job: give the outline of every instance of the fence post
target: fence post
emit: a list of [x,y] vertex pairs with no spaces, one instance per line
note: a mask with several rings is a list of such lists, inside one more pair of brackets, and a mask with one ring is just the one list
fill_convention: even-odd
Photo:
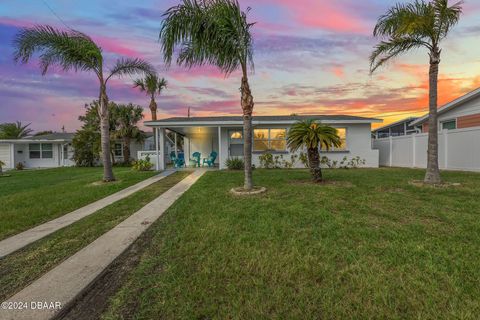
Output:
[[411,137],[412,135],[412,146],[413,150],[412,153],[413,157],[412,166],[414,169],[416,166],[416,134],[412,134]]
[[448,167],[448,130],[444,130],[444,160],[445,168],[447,171]]
[[393,139],[391,135],[389,137],[389,166],[392,167],[393,163]]

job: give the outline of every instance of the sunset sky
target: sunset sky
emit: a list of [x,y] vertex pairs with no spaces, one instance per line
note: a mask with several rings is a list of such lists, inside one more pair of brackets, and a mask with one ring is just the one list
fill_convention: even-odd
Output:
[[[402,57],[370,76],[368,58],[376,41],[371,35],[377,18],[396,2],[389,0],[340,0],[334,1],[312,0],[239,0],[243,8],[251,7],[250,21],[257,22],[254,28],[255,49],[254,53],[255,71],[251,76],[256,115],[315,114],[343,114],[383,118],[387,123],[426,112],[428,93],[428,57],[426,52],[421,50]],[[22,121],[28,123],[36,130],[60,130],[63,125],[69,132],[79,128],[78,116],[84,113],[83,105],[98,97],[98,82],[91,73],[64,73],[54,68],[43,78],[35,61],[25,65],[14,65],[12,57],[12,41],[19,28],[36,24],[49,24],[61,28],[71,27],[88,34],[102,47],[110,64],[119,56],[139,57],[150,61],[169,82],[169,87],[158,100],[159,117],[186,116],[188,106],[194,116],[217,115],[238,115],[242,112],[239,103],[239,75],[234,73],[227,79],[213,66],[189,70],[172,65],[168,71],[163,64],[158,37],[162,14],[168,7],[178,4],[178,0],[148,0],[126,1],[96,0],[45,0],[49,7],[41,0],[1,0],[0,5],[0,122]],[[439,102],[443,103],[480,86],[480,0],[470,0],[465,3],[461,22],[442,45],[443,55],[440,69]],[[110,99],[120,103],[132,102],[146,107],[145,119],[149,120],[148,97],[132,88],[132,78],[112,81],[108,89]]]

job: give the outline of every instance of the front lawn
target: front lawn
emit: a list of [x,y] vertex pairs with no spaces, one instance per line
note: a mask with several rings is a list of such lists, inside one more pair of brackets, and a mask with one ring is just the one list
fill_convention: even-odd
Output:
[[115,168],[114,172],[118,181],[113,183],[96,185],[92,183],[102,180],[103,168],[80,168],[70,167],[52,169],[24,171],[9,171],[10,177],[0,178],[0,240],[67,213],[93,202],[152,176],[156,172],[136,172],[129,168]]
[[255,170],[255,184],[268,187],[268,193],[262,196],[235,198],[227,190],[242,183],[242,172],[208,172],[147,231],[152,237],[136,268],[131,272],[122,288],[111,298],[109,307],[102,319],[415,319],[476,319],[480,313],[480,174],[445,172],[443,176],[448,182],[460,182],[463,186],[446,188],[418,187],[407,183],[411,180],[421,180],[425,171],[404,169],[327,170],[324,175],[335,184],[313,185],[304,182],[310,178],[305,170]]

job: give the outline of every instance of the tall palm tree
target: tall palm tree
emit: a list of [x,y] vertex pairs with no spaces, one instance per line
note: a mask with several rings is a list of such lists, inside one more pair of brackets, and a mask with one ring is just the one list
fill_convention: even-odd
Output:
[[376,46],[370,58],[372,72],[391,59],[414,49],[424,48],[428,50],[430,64],[429,77],[429,91],[428,152],[427,169],[424,182],[430,184],[436,184],[441,182],[438,160],[437,92],[439,67],[442,50],[440,44],[447,36],[452,27],[458,23],[462,10],[462,1],[449,6],[448,0],[433,0],[428,2],[418,0],[408,4],[397,4],[380,17],[374,29],[373,35],[382,39]]
[[155,100],[156,96],[161,94],[163,90],[167,88],[168,83],[164,78],[160,78],[156,73],[154,74],[147,74],[144,78],[135,80],[134,83],[134,87],[140,89],[140,91],[145,92],[151,99],[149,107],[151,111],[151,117],[153,121],[157,120],[157,104]]
[[114,138],[123,140],[123,149],[124,163],[130,163],[130,144],[132,140],[139,142],[143,142],[145,139],[145,134],[137,127],[137,123],[143,118],[143,108],[139,106],[135,106],[131,103],[127,105],[118,105],[114,110],[117,123],[117,129],[114,133]]
[[177,60],[177,64],[189,67],[208,64],[216,66],[227,76],[239,69],[242,74],[240,90],[241,94],[241,105],[243,113],[244,131],[245,138],[244,143],[245,172],[244,189],[249,190],[253,189],[252,174],[252,116],[254,103],[248,80],[248,71],[254,69],[253,58],[253,41],[250,28],[255,24],[247,22],[247,14],[250,10],[242,11],[237,0],[183,0],[181,4],[170,8],[166,11],[159,36],[163,51],[165,62],[170,65],[176,46],[180,45],[180,51]]
[[23,63],[27,63],[35,52],[41,53],[39,58],[42,75],[46,74],[51,65],[58,65],[65,71],[72,70],[93,72],[98,79],[99,85],[99,92],[101,128],[101,136],[102,156],[104,171],[104,181],[115,181],[110,157],[109,122],[107,87],[108,81],[115,76],[120,77],[126,75],[153,73],[153,67],[148,63],[140,59],[122,58],[117,60],[111,68],[104,70],[105,63],[101,48],[88,36],[76,30],[61,31],[47,25],[40,25],[30,28],[24,28],[17,35],[14,41],[15,49],[14,59]]
[[20,139],[25,137],[32,133],[33,130],[28,128],[31,124],[31,123],[24,125],[19,121],[14,122],[16,123],[6,123],[0,124],[0,139]]
[[287,136],[287,145],[292,152],[295,152],[302,148],[307,148],[308,163],[313,182],[321,182],[323,179],[320,163],[319,149],[329,150],[333,147],[340,147],[342,143],[341,139],[338,134],[337,129],[317,122],[309,118],[308,120],[300,121],[292,125]]

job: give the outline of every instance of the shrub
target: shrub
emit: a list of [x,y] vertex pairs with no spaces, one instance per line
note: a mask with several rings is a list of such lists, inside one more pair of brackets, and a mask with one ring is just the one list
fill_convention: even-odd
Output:
[[19,162],[15,167],[16,170],[24,170],[24,164],[21,162]]
[[333,161],[328,158],[329,157],[323,156],[322,156],[320,160],[321,165],[325,166],[332,169],[336,168],[347,169],[353,168],[357,168],[361,165],[363,165],[366,163],[365,159],[362,159],[358,156],[349,160],[346,156],[339,162],[335,160]]
[[308,157],[306,153],[302,152],[300,152],[299,157],[300,162],[304,165],[305,168],[308,168],[309,166],[308,161]]
[[0,160],[0,176],[3,172],[3,168],[2,167],[6,164]]
[[152,169],[153,165],[150,161],[150,157],[148,156],[147,155],[145,159],[140,159],[133,162],[132,165],[133,170],[140,171],[148,171]]
[[243,170],[244,168],[244,163],[243,159],[236,157],[234,158],[228,158],[225,163],[226,167],[230,170]]
[[265,153],[259,156],[260,165],[263,169],[264,168],[270,169],[275,167],[275,164],[273,156],[271,153]]

